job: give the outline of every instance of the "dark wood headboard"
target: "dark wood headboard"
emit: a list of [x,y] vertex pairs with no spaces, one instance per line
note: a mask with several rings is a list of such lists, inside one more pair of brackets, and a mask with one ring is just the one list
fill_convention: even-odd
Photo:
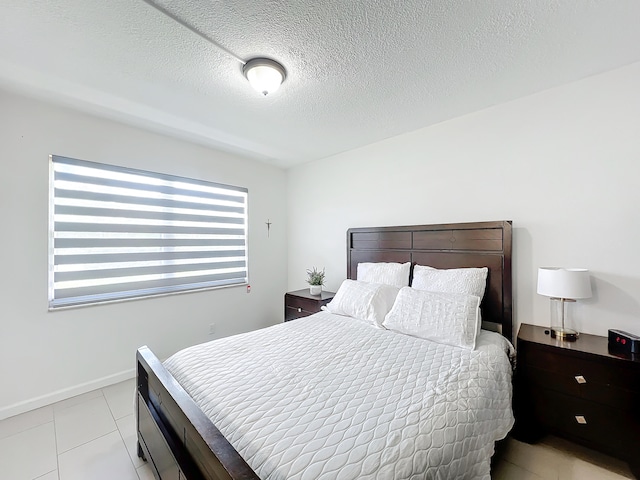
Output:
[[512,310],[512,221],[507,221],[430,225],[387,227],[355,228],[349,229],[347,233],[347,277],[355,280],[357,276],[357,264],[363,262],[412,262],[411,277],[415,263],[441,269],[471,267],[488,267],[487,289],[481,306],[483,322],[498,324],[502,335],[512,342],[513,325]]

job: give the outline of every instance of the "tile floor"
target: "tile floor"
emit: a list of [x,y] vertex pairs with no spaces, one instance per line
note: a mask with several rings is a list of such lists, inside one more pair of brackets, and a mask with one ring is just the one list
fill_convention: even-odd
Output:
[[[138,458],[133,410],[135,380],[127,381],[0,421],[0,478],[10,480],[149,480],[154,478],[150,468]],[[541,443],[533,446],[509,439],[501,445],[496,455],[492,479],[499,480],[620,480],[633,477],[625,463],[554,437],[548,437]]]
[[580,446],[568,441],[549,435],[536,445],[531,445],[508,438],[498,449],[492,474],[492,480],[621,480],[634,478],[626,463],[595,451]]
[[151,469],[137,457],[135,417],[133,413],[135,380],[130,380],[91,392],[13,417],[0,421],[0,478],[10,480],[150,480],[154,478]]

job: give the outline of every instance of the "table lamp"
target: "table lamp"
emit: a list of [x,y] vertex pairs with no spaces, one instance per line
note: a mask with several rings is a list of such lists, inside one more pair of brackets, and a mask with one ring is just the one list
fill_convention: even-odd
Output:
[[567,269],[559,267],[539,267],[538,272],[537,293],[551,298],[551,336],[566,341],[573,341],[578,338],[579,332],[573,328],[571,320],[568,315],[566,302],[574,302],[578,299],[589,298],[592,294],[589,271],[585,269]]

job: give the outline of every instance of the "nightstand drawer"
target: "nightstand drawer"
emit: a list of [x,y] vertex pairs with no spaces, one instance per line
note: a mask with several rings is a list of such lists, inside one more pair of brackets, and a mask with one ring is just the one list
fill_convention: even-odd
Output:
[[300,312],[304,311],[308,313],[315,313],[320,311],[320,306],[318,301],[311,299],[287,295],[286,298],[286,307],[292,309],[299,310]]
[[527,365],[520,367],[526,374],[526,378],[529,383],[528,388],[537,389],[547,389],[574,396],[580,396],[580,386],[574,377],[567,374],[561,374]]
[[288,321],[314,314],[320,311],[322,306],[330,302],[335,294],[332,292],[324,291],[319,295],[311,295],[308,289],[305,289],[286,293],[284,299],[285,321]]
[[525,369],[525,377],[530,384],[530,388],[545,389],[591,401],[615,408],[629,411],[640,405],[640,393],[625,389],[619,388],[606,384],[594,382],[590,370],[582,369],[583,374],[575,375],[568,373],[558,373],[533,367],[527,365],[521,368]]
[[285,309],[285,321],[289,321],[307,316],[317,312],[312,312],[306,311],[300,308],[295,308],[286,306]]
[[584,358],[577,358],[557,349],[552,350],[528,346],[527,348],[522,350],[519,360],[529,368],[536,368],[556,375],[560,382],[570,384],[578,377],[582,377],[581,386],[591,385],[610,386],[618,389],[629,390],[640,392],[640,385],[637,370],[628,369],[621,365],[619,368],[612,368],[610,364],[597,360],[591,361]]
[[613,454],[630,453],[630,448],[637,448],[640,420],[637,415],[626,413],[622,410],[608,407],[588,401],[548,390],[541,389],[533,392],[536,419],[543,424],[548,426],[550,430],[559,432],[577,440],[583,440],[594,446],[599,447]]

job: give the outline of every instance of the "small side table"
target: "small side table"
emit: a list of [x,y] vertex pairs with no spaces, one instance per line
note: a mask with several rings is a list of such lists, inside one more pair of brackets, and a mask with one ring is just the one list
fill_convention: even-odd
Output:
[[630,355],[616,354],[609,351],[607,337],[583,334],[574,342],[564,342],[545,333],[545,327],[522,324],[517,337],[517,367],[514,380],[514,410],[516,421],[513,437],[532,444],[548,432],[552,433],[627,461],[636,478],[640,477],[640,360]]
[[310,295],[309,288],[285,293],[284,301],[284,322],[303,317],[319,312],[323,306],[330,302],[335,295],[335,292],[323,291],[318,295]]

